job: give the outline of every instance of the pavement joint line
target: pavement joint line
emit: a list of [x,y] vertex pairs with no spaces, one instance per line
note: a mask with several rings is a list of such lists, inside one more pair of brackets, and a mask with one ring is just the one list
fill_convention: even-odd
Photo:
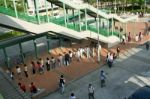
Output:
[[[126,68],[124,68],[121,66],[115,66],[113,67],[117,67],[123,70],[125,70],[133,74],[138,75],[143,77],[144,76],[140,73],[135,72],[130,70]],[[150,80],[149,81],[150,83]]]

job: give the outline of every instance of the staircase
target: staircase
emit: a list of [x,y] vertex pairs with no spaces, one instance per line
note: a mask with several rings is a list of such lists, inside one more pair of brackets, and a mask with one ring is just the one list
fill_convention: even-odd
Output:
[[23,93],[15,83],[1,70],[0,71],[0,92],[4,98],[5,99],[31,99],[28,94]]

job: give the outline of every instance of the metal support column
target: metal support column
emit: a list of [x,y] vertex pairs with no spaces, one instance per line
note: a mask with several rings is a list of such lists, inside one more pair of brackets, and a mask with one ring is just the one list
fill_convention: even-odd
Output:
[[68,13],[68,9],[66,9],[66,18],[67,26],[69,21]]
[[134,21],[134,30],[133,28],[134,32],[134,38],[136,35],[136,21]]
[[53,4],[51,2],[52,13],[52,17],[54,17],[54,11]]
[[67,17],[66,19],[66,13],[65,4],[63,3],[64,16],[65,23],[65,27],[67,27],[67,22],[66,21]]
[[6,0],[4,0],[5,9],[6,7],[7,9],[7,4]]
[[61,49],[62,47],[62,38],[59,38],[59,45]]
[[125,27],[126,25],[125,30],[126,35],[128,31],[127,28],[127,24],[129,23],[125,23]]
[[99,34],[101,34],[101,19],[99,15]]
[[87,9],[85,9],[85,29],[87,30],[88,29],[87,24]]
[[99,18],[98,16],[96,20],[97,22],[97,32],[99,38]]
[[20,52],[23,64],[24,62],[25,64],[25,61],[23,51],[22,45],[23,44],[19,43]]
[[[72,14],[75,19],[74,9],[72,9]],[[73,20],[74,29],[76,29],[75,22],[75,20]]]
[[47,38],[47,45],[48,53],[50,53],[51,52],[50,47],[50,42],[48,36],[46,36]]
[[15,0],[13,0],[13,4],[15,12],[16,19],[17,17],[18,19],[18,14],[16,6]]
[[8,56],[5,48],[3,48],[3,50],[5,57],[5,61],[8,68],[10,68],[9,61],[10,60]]
[[79,31],[81,31],[81,20],[80,9],[78,9],[78,13],[79,19]]
[[39,12],[39,8],[38,3],[39,5],[39,0],[34,0],[35,8],[35,10],[37,18],[38,24],[40,24],[40,19]]
[[33,40],[35,51],[35,55],[37,60],[38,59],[38,55],[37,48],[36,40]]
[[107,29],[108,35],[107,36],[111,35],[109,33],[109,18],[107,22],[108,26]]
[[114,21],[112,17],[112,34],[113,36],[114,28]]
[[45,0],[45,4],[46,12],[47,21],[49,24],[49,18],[48,13],[47,0]]
[[25,0],[22,0],[22,4],[24,12],[24,13],[28,13],[26,11]]

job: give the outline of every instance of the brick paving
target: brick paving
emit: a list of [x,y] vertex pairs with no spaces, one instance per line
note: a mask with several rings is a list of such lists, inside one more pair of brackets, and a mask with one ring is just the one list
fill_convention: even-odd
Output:
[[[53,92],[58,89],[59,76],[62,74],[64,74],[65,77],[67,82],[68,83],[85,75],[99,68],[105,64],[105,58],[108,51],[108,50],[103,48],[101,54],[102,59],[100,64],[98,64],[96,60],[98,58],[96,57],[89,59],[84,58],[79,62],[78,62],[74,59],[72,63],[68,66],[64,66],[58,67],[50,71],[46,71],[45,73],[41,75],[37,73],[38,74],[32,75],[31,76],[31,72],[28,78],[26,78],[24,77],[24,73],[22,73],[23,78],[22,80],[18,80],[16,76],[16,82],[20,82],[24,83],[27,87],[28,89],[28,85],[32,82],[34,82],[39,88],[43,88],[46,89],[47,93]],[[139,45],[145,43],[145,42],[150,40],[150,36],[144,36],[144,37],[143,41],[139,42],[134,42],[134,39],[132,42],[125,44],[127,45],[122,45],[120,44],[109,49],[109,51],[114,52],[116,52],[116,48],[118,45],[121,49],[121,53],[122,53],[128,49],[130,49]],[[57,56],[59,53],[63,54],[63,52],[68,52],[70,50],[75,50],[77,49],[77,46],[75,45],[76,47],[72,48],[57,48],[53,49],[51,53],[52,53],[53,56]],[[140,25],[145,23],[137,24],[139,28],[137,28],[137,31],[144,31],[142,25]],[[51,55],[46,53],[42,53],[41,57],[44,59],[48,56],[52,56]],[[129,24],[128,27],[128,31],[132,30],[132,27],[129,26],[133,24]],[[28,63],[34,58],[29,58],[29,60],[27,60],[27,64]],[[29,71],[31,71],[30,69]]]

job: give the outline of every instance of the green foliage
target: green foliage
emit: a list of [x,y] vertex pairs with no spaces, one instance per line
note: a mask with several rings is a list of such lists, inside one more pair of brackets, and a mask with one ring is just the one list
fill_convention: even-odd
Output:
[[97,1],[95,0],[85,0],[83,1],[90,4],[93,4]]
[[12,32],[5,33],[0,35],[0,40],[4,40],[10,38],[19,36],[24,35],[24,33],[16,31],[12,31]]

